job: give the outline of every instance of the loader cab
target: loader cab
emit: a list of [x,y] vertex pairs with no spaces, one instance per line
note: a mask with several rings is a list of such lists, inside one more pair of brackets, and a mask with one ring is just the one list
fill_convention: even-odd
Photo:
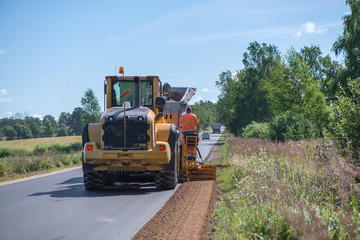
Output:
[[[114,107],[123,107],[124,103],[124,98],[120,97],[121,95],[129,89],[132,91],[126,96],[125,101],[126,108],[134,106],[134,80],[135,76],[107,76],[105,82],[105,97],[106,109]],[[155,107],[155,98],[161,95],[161,82],[158,76],[144,76],[142,77],[138,77],[140,81],[140,106],[147,107],[154,111]]]

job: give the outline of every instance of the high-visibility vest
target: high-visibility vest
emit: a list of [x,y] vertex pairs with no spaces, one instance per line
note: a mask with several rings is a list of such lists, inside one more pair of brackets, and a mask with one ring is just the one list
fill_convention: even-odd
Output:
[[197,128],[198,120],[196,115],[191,113],[186,113],[185,115],[184,113],[180,119],[181,129],[183,132],[190,131],[195,131]]

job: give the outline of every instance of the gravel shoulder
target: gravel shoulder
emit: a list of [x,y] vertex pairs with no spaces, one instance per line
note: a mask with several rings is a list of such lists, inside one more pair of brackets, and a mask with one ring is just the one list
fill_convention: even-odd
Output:
[[[212,218],[212,213],[214,208],[214,204],[217,197],[216,186],[217,186],[216,181],[212,180],[206,181],[191,181],[181,184],[177,190],[158,212],[140,229],[132,239],[132,240],[155,239],[207,239],[210,228],[210,222]],[[209,162],[214,163],[219,160],[218,153],[220,149],[220,145],[215,145],[212,149],[205,162]]]

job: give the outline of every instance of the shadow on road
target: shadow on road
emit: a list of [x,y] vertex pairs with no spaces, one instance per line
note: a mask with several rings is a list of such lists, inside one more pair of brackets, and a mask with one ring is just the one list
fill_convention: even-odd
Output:
[[108,186],[103,190],[97,190],[87,191],[84,186],[82,177],[74,177],[56,185],[69,185],[67,186],[61,187],[53,191],[44,192],[40,192],[29,195],[30,196],[42,196],[47,195],[54,198],[85,197],[108,197],[124,195],[142,195],[147,194],[158,191],[155,186],[154,182],[140,183],[136,182],[116,183],[114,184],[116,185]]

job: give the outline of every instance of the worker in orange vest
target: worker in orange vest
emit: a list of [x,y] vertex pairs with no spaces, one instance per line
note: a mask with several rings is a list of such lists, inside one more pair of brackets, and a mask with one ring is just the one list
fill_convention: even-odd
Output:
[[[181,129],[184,136],[184,140],[186,141],[186,136],[189,134],[196,134],[196,132],[198,121],[197,116],[194,114],[192,114],[192,110],[191,107],[187,107],[186,112],[186,114],[183,114],[180,119]],[[196,154],[196,149],[192,147],[187,147],[186,151],[188,156],[188,159],[195,160]]]
[[196,132],[198,121],[197,117],[196,115],[192,113],[192,111],[191,107],[187,107],[186,110],[186,114],[183,114],[180,119],[181,129],[184,134],[188,134],[190,133],[195,134]]

